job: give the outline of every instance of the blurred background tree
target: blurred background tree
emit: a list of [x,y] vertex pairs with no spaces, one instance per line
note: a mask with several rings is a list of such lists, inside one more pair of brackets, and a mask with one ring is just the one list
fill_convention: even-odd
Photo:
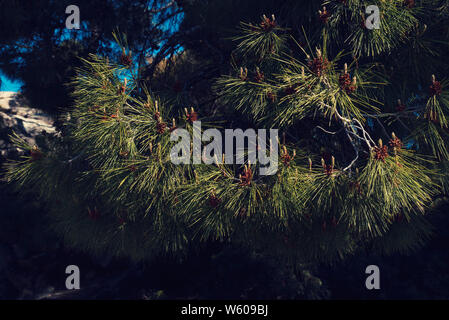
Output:
[[69,30],[65,26],[66,18],[70,15],[65,13],[66,9],[74,1],[42,0],[31,1],[7,0],[0,2],[0,68],[6,76],[23,81],[22,91],[29,100],[32,106],[44,109],[54,114],[69,106],[71,101],[67,84],[75,74],[75,68],[80,66],[80,58],[86,58],[90,52],[109,56],[120,55],[119,48],[112,43],[112,32],[118,29],[128,35],[128,46],[133,52],[138,64],[144,63],[145,57],[153,52],[157,52],[160,46],[175,32],[179,20],[182,16],[176,1],[162,0],[127,0],[123,1],[109,0],[90,1],[82,0],[75,2],[80,10],[81,28]]

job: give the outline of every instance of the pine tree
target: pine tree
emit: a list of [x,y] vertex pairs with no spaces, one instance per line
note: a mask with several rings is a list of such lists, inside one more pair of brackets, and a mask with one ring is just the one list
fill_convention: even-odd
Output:
[[[441,60],[447,52],[448,33],[438,32],[439,24],[446,21],[447,4],[441,1],[372,1],[381,12],[380,29],[366,29],[365,5],[361,0],[342,1],[326,1],[316,14],[319,31],[296,40],[289,28],[282,26],[282,17],[264,15],[258,23],[241,23],[235,49],[230,58],[232,71],[215,81],[213,88],[219,97],[220,113],[212,115],[191,106],[180,106],[175,97],[167,97],[142,85],[125,42],[119,41],[124,53],[115,63],[95,54],[85,60],[72,84],[75,106],[67,118],[61,135],[47,137],[46,144],[29,147],[16,135],[16,144],[28,152],[22,161],[9,163],[6,178],[24,191],[29,190],[38,194],[47,205],[56,231],[63,237],[68,245],[95,253],[106,252],[111,255],[143,260],[162,254],[186,255],[191,249],[213,241],[229,242],[297,263],[336,260],[363,248],[382,252],[407,251],[420,247],[431,234],[431,226],[425,219],[433,200],[447,193],[448,131],[449,93],[444,75],[448,65]],[[224,127],[280,128],[283,134],[279,142],[279,170],[274,176],[258,175],[259,164],[227,165],[218,155],[214,165],[175,165],[170,161],[171,133],[177,128],[184,128],[193,133],[194,120],[202,120],[203,126]]]

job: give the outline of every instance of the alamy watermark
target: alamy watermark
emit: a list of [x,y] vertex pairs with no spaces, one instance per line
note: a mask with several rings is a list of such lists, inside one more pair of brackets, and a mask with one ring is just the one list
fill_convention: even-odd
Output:
[[379,290],[380,288],[380,270],[378,266],[376,265],[370,265],[366,267],[365,273],[370,275],[366,278],[365,285],[368,290],[372,290],[374,289]]
[[[234,164],[245,164],[245,156],[248,163],[253,164],[259,163],[259,175],[272,175],[276,173],[278,168],[278,129],[269,129],[269,136],[267,136],[267,129],[258,129],[256,135],[256,130],[252,129],[225,129],[224,136],[224,140],[222,133],[217,129],[208,129],[201,132],[201,121],[193,121],[193,138],[188,130],[180,128],[176,129],[171,133],[170,140],[177,142],[172,148],[170,152],[170,158],[173,164]],[[209,143],[202,148],[202,142],[209,142]],[[269,147],[267,147],[267,138],[269,141]],[[247,148],[245,148],[245,140],[247,143]],[[223,140],[224,142],[224,153],[223,150]]]
[[374,5],[370,5],[366,7],[365,12],[365,13],[370,15],[365,19],[365,25],[367,29],[371,30],[376,29],[380,29],[380,12],[378,6]]
[[70,30],[73,29],[80,29],[80,10],[78,6],[76,5],[69,5],[68,7],[67,5],[65,12],[66,14],[70,14],[66,19],[65,24],[66,28]]

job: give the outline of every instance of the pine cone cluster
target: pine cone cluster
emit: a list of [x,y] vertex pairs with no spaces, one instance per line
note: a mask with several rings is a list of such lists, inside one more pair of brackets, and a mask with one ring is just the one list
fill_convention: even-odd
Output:
[[340,75],[339,79],[339,83],[341,90],[345,91],[348,95],[349,94],[353,93],[356,89],[356,77],[354,76],[352,82],[350,76],[347,69],[347,64],[345,64],[344,67],[344,74]]
[[399,150],[402,149],[403,145],[403,143],[400,139],[396,137],[394,133],[392,134],[393,138],[389,140],[389,146],[395,150]]
[[271,19],[267,17],[265,16],[267,15],[263,15],[262,20],[261,24],[260,22],[260,27],[263,31],[268,32],[275,28],[276,26],[275,17],[276,16],[272,15]]
[[243,69],[241,66],[240,71],[239,78],[243,81],[247,81],[248,79],[248,72],[247,68]]
[[263,72],[260,71],[258,67],[256,70],[256,73],[254,77],[254,81],[259,83],[263,81],[264,80],[264,76]]
[[128,67],[132,65],[133,60],[132,59],[131,53],[130,51],[127,55],[125,52],[125,50],[124,48],[120,58],[120,63],[123,65]]
[[430,90],[430,95],[433,96],[437,95],[441,95],[442,91],[442,87],[440,82],[436,80],[434,75],[432,75],[432,83],[429,88]]
[[158,133],[159,134],[163,134],[167,128],[167,127],[166,123],[161,120],[161,118],[159,118],[159,120],[156,125],[156,129]]
[[243,173],[239,175],[240,183],[241,186],[248,186],[250,185],[253,178],[253,173],[250,167],[246,165],[245,165]]
[[198,120],[198,116],[197,111],[196,113],[193,107],[192,107],[189,113],[187,109],[185,109],[186,119],[187,122],[193,123],[193,122]]
[[374,159],[379,160],[383,162],[385,162],[385,160],[388,156],[388,147],[387,145],[383,145],[382,140],[379,140],[379,146],[374,147],[373,149],[374,155]]
[[323,11],[319,10],[318,12],[319,14],[319,18],[323,23],[327,23],[330,16],[330,13],[327,11],[326,7],[323,7]]
[[321,162],[322,166],[325,174],[329,176],[333,174],[334,172],[335,163],[335,159],[332,155],[331,160],[331,165],[326,164],[325,160],[322,157]]
[[292,155],[289,154],[285,146],[284,146],[281,152],[281,156],[280,158],[282,162],[286,167],[290,166],[290,162],[293,160],[296,155],[296,151],[294,150]]
[[309,60],[308,65],[312,72],[316,74],[317,76],[321,76],[328,67],[329,65],[329,61],[325,58],[322,57],[321,52],[320,50],[317,50],[317,57],[311,60]]
[[267,97],[273,104],[276,100],[276,94],[271,91],[268,91],[266,94]]
[[43,156],[42,152],[39,150],[37,146],[35,146],[31,149],[30,153],[32,162],[33,161],[36,161],[42,158]]

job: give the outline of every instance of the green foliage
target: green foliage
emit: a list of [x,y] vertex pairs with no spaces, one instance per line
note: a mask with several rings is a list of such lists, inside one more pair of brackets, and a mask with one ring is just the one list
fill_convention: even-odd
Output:
[[[96,55],[84,60],[73,83],[75,104],[60,137],[48,137],[47,144],[33,148],[19,145],[30,152],[21,162],[11,164],[6,176],[21,188],[32,187],[49,206],[55,229],[70,245],[96,253],[102,252],[142,260],[161,254],[186,255],[190,249],[211,241],[227,241],[297,263],[323,261],[332,262],[366,247],[388,253],[396,251],[405,252],[420,247],[432,232],[424,216],[435,197],[447,189],[447,172],[443,170],[448,160],[445,135],[449,108],[446,84],[435,76],[401,94],[394,90],[410,80],[401,77],[407,64],[397,64],[393,72],[387,67],[391,56],[399,53],[416,39],[408,33],[421,20],[429,19],[420,4],[410,10],[398,1],[377,1],[383,16],[379,31],[360,30],[361,1],[334,1],[328,8],[332,14],[322,25],[321,32],[299,43],[286,27],[279,25],[280,17],[264,16],[259,24],[241,24],[241,35],[235,37],[236,46],[231,56],[231,72],[222,76],[211,85],[217,96],[218,114],[207,114],[207,107],[182,111],[179,104],[185,100],[159,89],[165,84],[155,84],[150,90],[140,86],[139,70]],[[242,166],[222,164],[220,154],[213,165],[175,165],[170,161],[171,133],[176,127],[193,131],[191,119],[198,117],[208,126],[235,127],[243,124],[257,128],[280,127],[284,133],[279,149],[278,173],[271,176],[258,175],[259,163],[246,163]],[[180,59],[179,70],[186,68],[186,60]],[[407,103],[391,106],[399,98]],[[401,133],[402,141],[392,132]]]

